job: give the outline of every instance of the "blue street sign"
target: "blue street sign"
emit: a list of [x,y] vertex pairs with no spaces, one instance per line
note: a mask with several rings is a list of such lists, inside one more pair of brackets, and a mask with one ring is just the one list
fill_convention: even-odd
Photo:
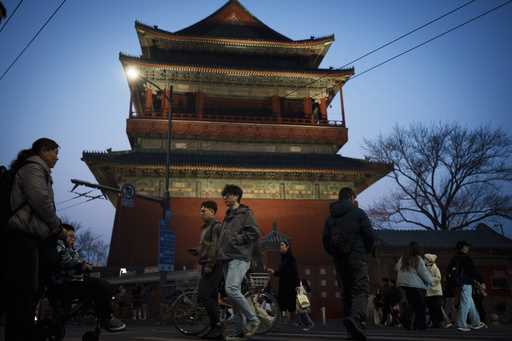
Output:
[[128,208],[134,207],[134,201],[136,192],[135,187],[131,184],[125,183],[121,188],[121,196],[122,206],[125,207],[130,207]]
[[[174,270],[175,255],[176,245],[176,236],[174,232],[169,228],[169,219],[161,219],[160,222],[159,255],[159,271],[169,272]],[[170,215],[166,214],[166,218],[170,218]]]

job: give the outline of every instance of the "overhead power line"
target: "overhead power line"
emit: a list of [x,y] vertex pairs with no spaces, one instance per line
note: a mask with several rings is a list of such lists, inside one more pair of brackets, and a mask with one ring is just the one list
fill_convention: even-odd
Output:
[[62,208],[57,209],[57,211],[61,212],[67,209],[75,207],[80,206],[94,200],[99,199],[103,199],[103,194],[100,194],[100,195],[93,197],[92,197],[87,200],[76,203]]
[[54,17],[65,3],[66,3],[67,0],[63,0],[60,4],[54,11],[41,27],[32,38],[26,45],[13,61],[7,68],[0,77],[0,81],[6,76],[9,71],[16,63],[19,59],[33,42],[34,42],[41,32]]
[[[458,11],[476,1],[477,0],[471,0],[459,6],[429,21],[424,24],[417,27],[389,41],[354,59],[337,68],[338,71],[370,55],[375,53],[388,46],[418,31]],[[328,75],[324,75],[317,78],[303,86],[296,88],[285,95],[284,97],[287,97],[292,94],[303,88],[305,88],[319,81]]]
[[359,73],[349,79],[352,80],[365,74],[383,65],[404,55],[435,40],[466,25],[474,21],[483,17],[488,14],[497,10],[506,5],[511,4],[512,0],[509,0],[505,2],[470,19],[443,32],[417,45],[398,54]]
[[18,9],[23,2],[25,0],[20,0],[16,6],[13,11],[6,20],[4,24],[2,25],[0,29],[0,33],[2,32],[7,25],[10,20],[15,14]]

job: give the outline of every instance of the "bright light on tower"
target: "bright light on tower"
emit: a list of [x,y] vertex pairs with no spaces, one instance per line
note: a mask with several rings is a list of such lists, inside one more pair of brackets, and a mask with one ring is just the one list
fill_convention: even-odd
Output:
[[128,67],[125,72],[126,72],[127,78],[131,80],[135,80],[139,78],[139,71],[137,68],[133,67]]

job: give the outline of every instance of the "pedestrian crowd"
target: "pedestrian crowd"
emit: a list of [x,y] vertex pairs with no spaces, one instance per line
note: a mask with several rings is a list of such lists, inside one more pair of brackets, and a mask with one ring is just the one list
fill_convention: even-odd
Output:
[[[42,138],[35,141],[30,149],[21,151],[8,169],[1,169],[2,200],[1,235],[0,312],[6,316],[5,341],[35,340],[35,307],[44,294],[53,293],[61,300],[91,300],[94,304],[95,312],[103,328],[110,331],[122,331],[127,327],[112,312],[132,308],[132,319],[148,319],[149,289],[136,285],[131,291],[131,299],[127,299],[129,294],[123,286],[118,289],[115,307],[112,301],[114,292],[108,282],[87,275],[93,267],[83,260],[75,248],[75,231],[73,226],[63,223],[56,211],[51,172],[58,160],[59,145],[51,139]],[[242,203],[243,191],[238,185],[227,184],[222,191],[222,197],[227,210],[222,221],[216,218],[218,207],[214,200],[204,201],[198,209],[202,224],[198,247],[188,250],[197,257],[201,272],[198,290],[198,302],[206,309],[211,328],[201,337],[207,339],[244,340],[256,333],[260,325],[279,318],[306,331],[314,327],[311,317],[311,283],[300,277],[298,265],[289,240],[279,240],[280,263],[277,269],[267,268],[258,245],[261,232],[251,208]],[[374,320],[377,324],[422,330],[428,327],[437,328],[455,325],[459,331],[465,332],[486,327],[482,301],[485,296],[485,285],[469,254],[470,245],[462,240],[456,245],[457,253],[451,260],[443,278],[435,254],[423,254],[418,243],[412,241],[396,264],[396,281],[385,277],[373,300]],[[340,190],[338,200],[331,205],[321,238],[325,250],[332,258],[343,299],[344,325],[354,340],[366,340],[369,297],[368,261],[375,249],[375,236],[368,215],[358,206],[355,192],[346,186]],[[267,271],[278,280],[277,299],[282,316],[269,316],[262,307],[269,302],[254,302],[244,295],[242,286],[249,271]],[[227,333],[219,317],[219,301],[230,305],[233,316],[231,332]]]
[[452,258],[443,276],[437,264],[438,255],[427,253],[423,254],[420,245],[416,242],[411,242],[408,247],[395,265],[397,276],[396,281],[388,278],[383,278],[381,287],[377,291],[373,299],[373,320],[376,325],[403,327],[408,329],[423,330],[427,328],[448,328],[455,326],[459,332],[467,332],[487,327],[486,313],[482,303],[486,295],[486,286],[481,276],[469,254],[470,246],[466,241],[459,241],[456,246],[456,253]]

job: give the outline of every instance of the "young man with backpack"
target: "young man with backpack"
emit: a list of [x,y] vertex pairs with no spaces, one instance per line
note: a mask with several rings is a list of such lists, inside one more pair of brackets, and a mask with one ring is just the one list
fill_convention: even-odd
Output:
[[[480,317],[472,297],[472,288],[474,283],[483,283],[482,278],[469,254],[470,244],[465,241],[459,241],[456,246],[457,250],[457,254],[450,261],[447,272],[447,285],[454,288],[455,298],[459,302],[456,323],[457,329],[462,332],[468,332],[472,329],[479,329],[486,327],[485,323],[481,322]],[[471,324],[467,325],[468,316]]]
[[33,340],[34,318],[34,310],[40,278],[40,250],[42,245],[62,232],[61,221],[56,214],[52,185],[51,170],[58,160],[58,153],[59,145],[53,140],[46,138],[42,138],[35,141],[30,149],[22,150],[11,165],[10,170],[5,172],[2,177],[2,239],[6,243],[3,248],[6,256],[4,269],[5,283],[3,282],[1,306],[5,306],[6,316],[5,341],[19,340],[28,341]]
[[345,187],[339,191],[339,200],[330,205],[330,215],[326,221],[323,236],[323,244],[326,252],[332,256],[334,261],[338,282],[343,288],[343,297],[345,318],[343,323],[354,340],[367,340],[363,329],[366,324],[369,289],[368,260],[368,254],[372,251],[374,243],[374,234],[369,218],[363,210],[357,207],[355,193],[351,188]]

